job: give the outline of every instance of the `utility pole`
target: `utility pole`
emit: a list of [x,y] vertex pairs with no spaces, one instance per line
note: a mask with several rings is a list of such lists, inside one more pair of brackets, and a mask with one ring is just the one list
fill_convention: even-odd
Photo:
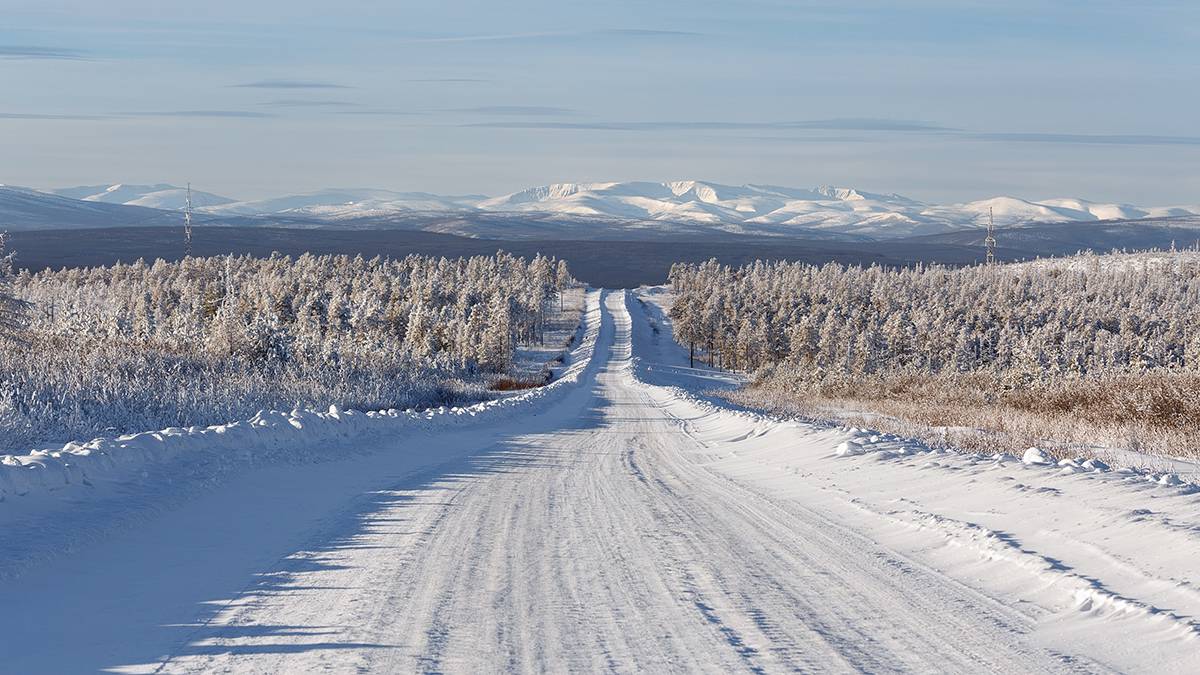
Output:
[[192,252],[192,206],[190,182],[187,185],[185,200],[185,232],[185,258],[191,256]]
[[994,234],[994,221],[993,208],[989,206],[989,219],[987,231],[987,235],[985,239],[986,253],[986,261],[987,265],[991,265],[995,263],[995,252],[996,240]]

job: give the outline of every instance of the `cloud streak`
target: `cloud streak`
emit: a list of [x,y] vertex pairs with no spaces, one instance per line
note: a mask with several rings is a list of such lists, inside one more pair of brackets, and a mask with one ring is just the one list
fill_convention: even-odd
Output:
[[497,121],[466,124],[461,126],[494,128],[629,131],[645,132],[668,131],[813,130],[903,132],[945,133],[958,130],[928,122],[918,121],[856,118],[838,118],[836,119],[770,122],[714,121],[561,122],[553,121]]
[[346,110],[336,111],[335,114],[340,115],[371,117],[409,117],[425,115],[426,113],[396,110],[385,110],[375,109],[373,110]]
[[398,42],[409,44],[435,44],[497,42],[537,42],[567,38],[604,37],[646,39],[662,39],[700,37],[703,33],[675,30],[653,29],[617,28],[613,29],[532,32],[524,33],[505,33],[431,37],[403,39]]
[[446,109],[450,112],[487,115],[516,116],[568,116],[575,115],[576,111],[565,107],[542,106],[497,105],[483,106]]
[[971,138],[986,141],[1031,143],[1075,144],[1152,146],[1171,145],[1200,146],[1200,137],[1188,136],[1172,136],[1125,134],[1111,134],[1107,135],[1093,134],[1049,133],[975,133],[967,135]]
[[444,77],[442,78],[415,78],[396,80],[400,82],[415,83],[445,83],[449,84],[456,83],[483,83],[490,82],[493,80],[481,78],[451,77]]
[[354,102],[339,100],[316,100],[294,99],[287,99],[285,100],[276,100],[260,103],[260,105],[278,107],[319,108],[350,107],[358,106],[360,104]]
[[[459,125],[463,127],[528,130],[557,130],[641,132],[738,131],[821,131],[892,133],[907,135],[928,135],[950,140],[1008,143],[1035,143],[1069,145],[1144,146],[1200,146],[1200,137],[1138,134],[1089,134],[1067,133],[979,132],[923,121],[868,118],[830,118],[832,119],[770,122],[716,121],[567,121],[545,120],[497,120]],[[785,137],[773,136],[772,140],[830,140],[822,136]],[[865,136],[854,140],[866,141],[872,137]]]
[[285,90],[308,89],[346,89],[351,87],[344,85],[334,83],[314,81],[276,79],[269,79],[252,82],[230,85],[235,88],[280,89]]
[[109,117],[93,115],[53,114],[31,113],[12,113],[0,112],[0,119],[23,120],[97,120],[110,119]]
[[[700,131],[757,132],[842,132],[838,134],[758,135],[746,137],[761,142],[783,143],[796,142],[823,142],[864,143],[881,138],[871,133],[935,136],[946,140],[1010,143],[1147,147],[1160,146],[1200,147],[1200,136],[1178,136],[1139,134],[1088,134],[1045,132],[982,132],[959,129],[927,121],[868,118],[831,118],[829,119],[771,122],[717,121],[566,121],[550,119],[508,119],[450,125],[460,128],[527,130],[604,131],[655,133]],[[135,111],[105,114],[75,114],[20,112],[0,112],[0,120],[55,121],[108,121],[132,118],[263,119],[280,117],[277,113],[245,110],[168,110],[164,111]],[[258,104],[275,108],[313,108],[340,116],[413,118],[431,115],[437,111],[412,111],[388,109],[363,109],[356,102],[324,99],[279,99]],[[493,105],[445,109],[440,112],[509,117],[552,117],[578,115],[574,109],[551,106]],[[844,132],[867,132],[860,136],[849,136]]]
[[80,50],[65,48],[0,44],[0,59],[17,60],[89,60],[87,52]]
[[172,111],[139,111],[122,113],[121,116],[136,117],[167,117],[190,118],[269,118],[277,116],[268,113],[253,111],[223,110],[176,110]]

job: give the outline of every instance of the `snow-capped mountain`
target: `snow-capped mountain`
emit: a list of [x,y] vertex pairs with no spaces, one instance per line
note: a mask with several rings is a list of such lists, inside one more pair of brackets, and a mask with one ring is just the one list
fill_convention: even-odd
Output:
[[1011,197],[1002,197],[958,204],[932,205],[894,194],[876,194],[843,187],[824,186],[809,190],[765,185],[730,186],[691,180],[661,183],[641,182],[544,185],[480,202],[476,207],[488,211],[555,213],[567,215],[687,223],[705,223],[725,232],[770,235],[786,234],[793,229],[819,230],[881,238],[938,233],[979,226],[992,210],[998,226],[1013,226],[1036,222],[1071,221],[1092,221],[1104,219],[1157,217],[1200,213],[1200,207],[1141,208],[1125,204],[1100,204],[1077,199],[1061,199],[1033,202]]
[[401,212],[424,211],[450,211],[473,210],[476,204],[486,199],[483,195],[443,196],[420,192],[402,192],[380,189],[327,189],[315,192],[253,201],[231,202],[204,207],[200,210],[213,215],[249,215],[282,214],[322,218],[357,218]]
[[[135,206],[168,210],[176,210],[185,208],[187,189],[167,184],[143,185],[117,184],[109,185],[80,186],[51,190],[50,193],[65,197],[86,201]],[[233,199],[207,192],[192,190],[191,195],[192,203],[195,208],[210,207],[231,203]]]
[[176,224],[180,221],[178,215],[163,210],[132,205],[107,203],[99,201],[87,201],[16,186],[0,185],[0,230],[66,229],[142,225],[161,225]]
[[[896,194],[873,193],[847,187],[794,188],[754,184],[738,186],[690,180],[665,182],[560,183],[534,187],[497,197],[467,194],[452,196],[378,189],[333,189],[252,201],[238,201],[194,189],[192,196],[197,215],[214,224],[304,222],[306,226],[421,229],[480,238],[633,239],[733,235],[884,239],[948,233],[981,227],[992,213],[998,227],[1024,226],[1032,223],[1085,222],[1196,215],[1200,206],[1148,207],[1073,199],[1025,200],[1007,196],[954,204],[929,204]],[[48,193],[25,189],[0,196],[0,226],[16,229],[117,225],[176,222],[177,214],[166,213],[183,207],[185,191],[177,186],[116,184],[59,189]],[[96,211],[100,205],[134,210]]]

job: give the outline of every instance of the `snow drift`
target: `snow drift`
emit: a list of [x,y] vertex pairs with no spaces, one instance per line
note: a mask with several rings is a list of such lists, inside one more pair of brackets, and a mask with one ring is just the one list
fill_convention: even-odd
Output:
[[358,439],[455,426],[492,422],[537,412],[565,394],[594,366],[592,360],[600,327],[600,291],[593,291],[588,295],[581,333],[583,337],[563,361],[565,365],[550,384],[515,395],[468,406],[422,410],[385,410],[373,411],[339,410],[336,406],[325,410],[261,411],[249,420],[204,427],[174,428],[68,443],[58,449],[38,449],[24,455],[0,455],[0,502],[72,489],[76,499],[87,494],[79,488],[99,491],[101,487],[137,478],[151,465],[181,462],[209,469],[200,473],[216,473],[240,465],[255,465],[310,454],[324,448],[339,448],[348,437]]

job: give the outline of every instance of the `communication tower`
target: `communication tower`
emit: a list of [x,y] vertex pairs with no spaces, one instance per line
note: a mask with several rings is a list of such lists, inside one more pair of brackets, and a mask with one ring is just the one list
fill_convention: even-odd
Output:
[[994,234],[994,220],[993,209],[989,206],[989,220],[987,230],[987,235],[985,239],[986,253],[986,261],[989,266],[995,263],[995,252],[996,240]]
[[192,252],[192,206],[190,182],[187,185],[185,200],[185,209],[184,213],[185,219],[185,226],[184,230],[185,238],[185,257],[190,257]]

